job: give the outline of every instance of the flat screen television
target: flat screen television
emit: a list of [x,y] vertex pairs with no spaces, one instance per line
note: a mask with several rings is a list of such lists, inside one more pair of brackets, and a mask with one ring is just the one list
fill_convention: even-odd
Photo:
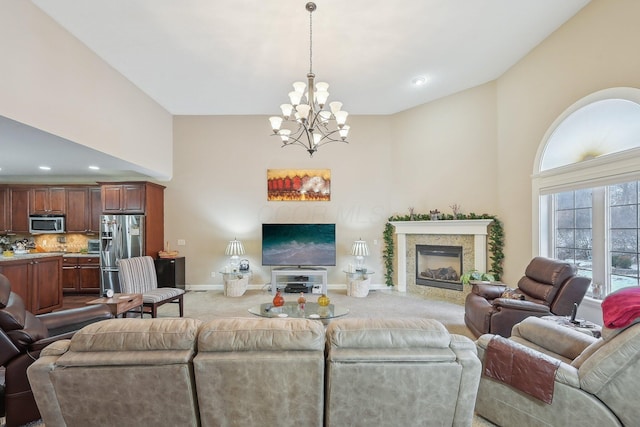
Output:
[[335,224],[262,224],[262,266],[336,266],[336,249]]

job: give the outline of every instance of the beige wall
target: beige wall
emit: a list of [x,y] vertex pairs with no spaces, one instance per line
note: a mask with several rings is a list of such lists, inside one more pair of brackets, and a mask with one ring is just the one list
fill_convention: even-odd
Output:
[[[191,284],[216,284],[222,281],[221,276],[211,278],[209,273],[221,271],[228,259],[224,254],[228,241],[236,237],[243,242],[254,274],[253,283],[270,282],[270,267],[261,267],[261,224],[270,222],[315,223],[336,223],[338,260],[336,268],[329,268],[329,283],[346,283],[342,271],[352,260],[350,253],[352,243],[360,237],[368,241],[372,254],[367,261],[368,267],[376,272],[373,278],[376,283],[383,283],[381,255],[383,228],[390,211],[389,196],[395,191],[391,185],[393,173],[391,165],[392,140],[389,117],[354,117],[349,119],[353,130],[349,145],[335,143],[322,147],[312,158],[300,147],[280,148],[279,139],[270,137],[270,128],[267,116],[208,116],[204,117],[182,116],[174,120],[174,179],[167,184],[165,210],[166,238],[173,242],[184,238],[186,246],[176,248],[188,259],[187,282]],[[266,169],[326,169],[331,169],[332,189],[331,202],[267,202]]]
[[0,51],[2,55],[0,86],[0,115],[128,161],[148,169],[156,180],[170,179],[172,175],[172,116],[58,25],[29,1],[2,0],[0,18]]
[[537,220],[532,214],[531,180],[536,153],[543,137],[555,119],[575,102],[591,93],[607,88],[621,86],[640,87],[640,56],[637,51],[640,29],[636,21],[640,14],[640,2],[633,0],[610,1],[594,0],[497,81],[498,129],[498,207],[495,212],[504,219],[506,239],[505,279],[512,283],[519,278],[535,250],[532,246],[532,221]]
[[395,191],[391,194],[392,212],[406,214],[409,207],[414,207],[416,212],[425,213],[437,209],[444,213],[452,214],[450,206],[456,204],[462,206],[462,213],[495,214],[497,201],[496,184],[497,179],[496,162],[496,100],[495,83],[489,83],[395,115],[391,117],[393,138],[389,143],[393,148],[393,172],[392,177]]

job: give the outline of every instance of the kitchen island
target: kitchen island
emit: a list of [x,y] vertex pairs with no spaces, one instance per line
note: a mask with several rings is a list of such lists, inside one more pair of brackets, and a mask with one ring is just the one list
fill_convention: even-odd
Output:
[[62,293],[62,253],[34,253],[14,255],[10,257],[0,256],[0,272],[9,279],[12,291],[18,294],[23,299],[26,309],[34,314],[46,313],[61,308],[63,304]]

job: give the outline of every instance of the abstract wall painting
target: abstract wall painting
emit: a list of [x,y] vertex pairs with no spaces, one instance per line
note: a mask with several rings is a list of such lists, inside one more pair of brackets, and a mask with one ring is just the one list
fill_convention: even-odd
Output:
[[330,169],[267,169],[267,201],[330,201],[331,189],[331,174]]

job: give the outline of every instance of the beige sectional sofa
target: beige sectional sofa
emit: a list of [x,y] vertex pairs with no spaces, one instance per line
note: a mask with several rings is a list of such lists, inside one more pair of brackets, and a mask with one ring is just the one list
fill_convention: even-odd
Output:
[[301,319],[216,319],[205,323],[192,319],[113,319],[86,326],[71,339],[51,344],[28,370],[28,375],[46,427],[95,425],[106,426],[169,425],[192,426],[398,426],[471,426],[480,373],[475,344],[467,338],[451,334],[437,321],[426,319],[340,319],[332,321],[326,330],[320,321]]

